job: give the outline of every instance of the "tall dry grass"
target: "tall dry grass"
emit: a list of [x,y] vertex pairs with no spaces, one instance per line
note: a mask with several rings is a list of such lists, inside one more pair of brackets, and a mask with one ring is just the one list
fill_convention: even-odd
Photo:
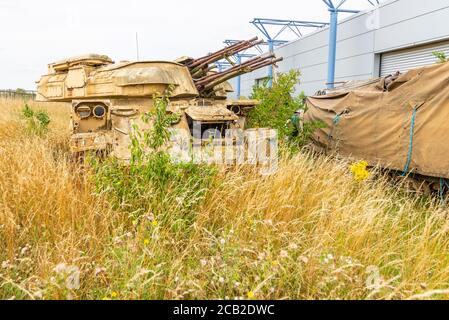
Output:
[[447,298],[449,285],[449,234],[448,211],[434,199],[424,200],[406,195],[379,176],[376,180],[361,182],[354,181],[346,165],[324,157],[318,159],[304,153],[281,161],[279,171],[271,177],[261,177],[257,170],[242,169],[219,174],[202,204],[192,212],[187,228],[177,228],[184,218],[170,213],[177,211],[175,201],[161,217],[153,217],[149,211],[139,223],[133,223],[125,209],[112,209],[107,193],[97,194],[90,172],[79,168],[70,161],[68,150],[68,106],[61,104],[30,104],[34,108],[48,109],[52,121],[48,135],[37,136],[27,131],[19,114],[24,102],[0,100],[0,298],[5,299],[244,299],[376,299]]

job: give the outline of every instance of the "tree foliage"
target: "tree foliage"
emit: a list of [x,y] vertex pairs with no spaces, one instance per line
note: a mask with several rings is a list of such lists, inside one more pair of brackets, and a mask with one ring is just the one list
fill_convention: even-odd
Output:
[[302,146],[307,143],[310,137],[318,127],[323,127],[324,124],[316,121],[304,123],[300,131],[297,124],[293,120],[295,114],[306,112],[305,97],[303,92],[295,96],[295,87],[300,83],[299,78],[301,74],[299,70],[292,70],[286,73],[279,73],[274,80],[271,89],[268,85],[269,78],[260,86],[254,86],[251,98],[261,101],[259,105],[251,111],[248,117],[248,126],[254,128],[272,128],[277,130],[280,138],[285,141],[289,141],[289,143],[298,146]]

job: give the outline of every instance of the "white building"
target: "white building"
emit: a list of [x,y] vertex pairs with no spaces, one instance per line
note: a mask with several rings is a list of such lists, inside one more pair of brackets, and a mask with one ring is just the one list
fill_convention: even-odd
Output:
[[[351,80],[362,80],[389,74],[399,71],[403,72],[416,67],[431,64],[437,61],[431,52],[438,51],[443,51],[449,56],[449,0],[391,0],[383,3],[369,11],[362,12],[351,16],[338,23],[336,73],[335,82],[339,82]],[[289,43],[275,50],[276,55],[283,57],[284,61],[280,63],[277,72],[285,72],[292,69],[298,69],[302,72],[301,83],[296,89],[310,95],[326,87],[329,34],[329,28],[323,28],[300,39]],[[268,72],[266,68],[241,77],[241,96],[249,96],[252,91],[252,87],[267,76]]]

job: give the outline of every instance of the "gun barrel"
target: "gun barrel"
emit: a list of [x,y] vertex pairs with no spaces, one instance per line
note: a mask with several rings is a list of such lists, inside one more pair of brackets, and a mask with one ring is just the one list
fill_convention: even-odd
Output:
[[256,37],[249,40],[244,40],[216,52],[203,57],[192,61],[186,65],[188,67],[192,74],[196,74],[202,69],[207,68],[208,65],[216,62],[222,59],[225,59],[238,53],[253,47],[263,42],[263,40],[260,40]]
[[187,67],[191,68],[195,67],[199,65],[203,62],[208,59],[212,56],[216,56],[217,55],[219,56],[225,53],[230,50],[233,50],[240,47],[245,44],[250,43],[254,43],[252,42],[258,41],[258,37],[254,37],[254,38],[248,40],[244,40],[237,42],[236,43],[232,45],[222,49],[214,53],[209,54],[203,57],[196,59],[195,59],[188,64]]
[[239,65],[236,65],[222,72],[206,76],[195,80],[195,84],[200,85],[211,81],[222,76],[227,74],[232,73],[237,70],[240,70],[254,65],[259,62],[274,58],[276,56],[273,54],[269,54],[267,55],[259,56],[250,60],[247,61]]
[[[218,51],[197,59],[187,59],[182,62],[189,70],[196,87],[202,96],[213,96],[215,87],[233,78],[259,69],[267,66],[274,65],[278,62],[284,59],[278,58],[272,53],[266,53],[239,64],[237,64],[229,58],[239,53],[251,48],[263,42],[256,37],[248,40],[239,41]],[[227,60],[231,66],[229,69],[219,72],[212,72],[216,67],[215,63],[223,59]]]
[[201,91],[207,91],[212,89],[216,86],[237,76],[252,72],[261,68],[268,66],[273,65],[283,60],[283,58],[271,58],[268,59],[256,61],[252,64],[245,67],[237,68],[233,68],[234,70],[226,74],[220,74],[220,76],[212,80],[196,87]]

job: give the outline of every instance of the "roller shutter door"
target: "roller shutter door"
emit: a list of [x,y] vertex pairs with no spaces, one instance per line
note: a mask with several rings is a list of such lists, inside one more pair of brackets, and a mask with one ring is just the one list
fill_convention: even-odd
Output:
[[381,62],[380,75],[384,76],[395,73],[396,71],[405,72],[418,67],[427,66],[436,63],[438,60],[432,53],[436,51],[444,52],[449,59],[449,41],[445,42],[441,42],[430,45],[417,47],[391,52],[385,53],[381,55]]

